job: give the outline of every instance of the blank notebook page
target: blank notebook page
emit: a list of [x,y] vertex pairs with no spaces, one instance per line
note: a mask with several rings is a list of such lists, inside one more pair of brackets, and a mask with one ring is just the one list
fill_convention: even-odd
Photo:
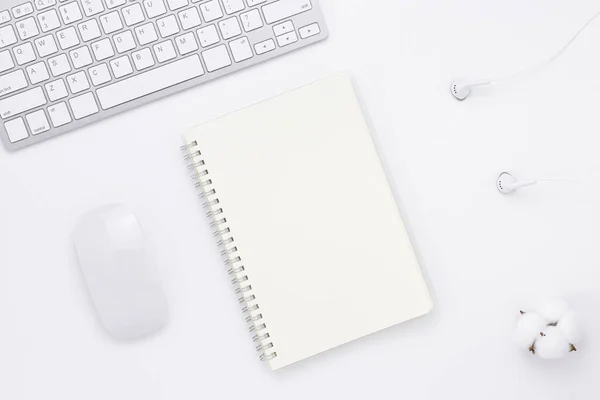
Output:
[[247,306],[254,309],[250,315],[271,368],[277,369],[361,337],[427,313],[433,305],[355,94],[350,75],[339,74],[191,129],[184,138],[195,161],[203,160],[197,168],[223,238],[232,242],[226,245],[233,267],[244,267],[236,275],[240,280]]

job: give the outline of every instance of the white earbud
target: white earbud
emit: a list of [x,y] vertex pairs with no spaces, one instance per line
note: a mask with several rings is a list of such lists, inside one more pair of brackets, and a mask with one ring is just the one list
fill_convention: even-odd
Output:
[[490,85],[493,82],[490,80],[455,80],[451,85],[451,94],[458,100],[463,100],[469,96],[473,87]]
[[507,172],[502,172],[498,178],[496,185],[499,191],[504,194],[509,194],[523,187],[534,185],[539,182],[535,180],[525,181],[518,181],[514,176]]
[[576,180],[562,179],[543,179],[523,181],[517,180],[514,176],[507,172],[502,172],[497,179],[496,184],[497,189],[503,194],[509,194],[514,192],[523,187],[535,185],[539,183],[558,183],[580,185],[589,187],[600,188],[600,185]]

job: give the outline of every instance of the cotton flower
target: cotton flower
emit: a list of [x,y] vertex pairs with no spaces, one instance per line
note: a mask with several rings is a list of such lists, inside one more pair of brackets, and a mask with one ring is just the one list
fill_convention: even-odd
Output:
[[581,342],[582,334],[581,329],[578,323],[576,315],[573,311],[568,311],[558,322],[557,326],[561,329],[565,337],[569,342],[573,344]]
[[559,320],[568,312],[569,308],[568,304],[564,300],[560,299],[550,299],[541,304],[538,308],[538,313],[549,321],[553,322]]
[[559,359],[564,357],[571,352],[577,351],[576,345],[581,339],[582,334],[575,313],[569,309],[568,305],[564,300],[554,299],[544,303],[538,308],[539,312],[533,311],[521,311],[521,315],[517,325],[515,336],[515,341],[518,347],[531,352],[532,354],[545,359]]
[[556,326],[549,326],[540,334],[540,338],[535,341],[534,346],[535,355],[545,359],[560,359],[567,355],[574,348],[565,337],[561,330]]

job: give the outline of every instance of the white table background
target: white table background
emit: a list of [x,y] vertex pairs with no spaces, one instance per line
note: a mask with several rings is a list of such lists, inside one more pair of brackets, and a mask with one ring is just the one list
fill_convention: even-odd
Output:
[[[332,35],[322,43],[16,153],[0,152],[0,400],[130,400],[243,398],[248,399],[364,398],[406,399],[585,399],[597,397],[600,351],[598,344],[600,292],[599,252],[600,190],[568,185],[540,185],[511,196],[501,196],[493,186],[498,173],[507,168],[522,177],[563,177],[600,183],[599,131],[600,69],[600,20],[590,27],[563,57],[547,68],[500,86],[477,91],[462,104],[449,97],[448,86],[454,76],[481,77],[503,75],[537,62],[554,53],[599,8],[595,1],[523,0],[321,0]],[[353,72],[416,244],[436,298],[435,314],[373,335],[273,374],[258,361],[179,150],[182,129],[345,69]],[[78,217],[95,206],[117,201],[134,207],[151,245],[170,301],[171,324],[152,338],[125,344],[114,342],[103,331],[95,317],[78,268],[70,236]],[[529,307],[537,298],[562,295],[584,316],[588,337],[566,361],[544,362],[514,348],[510,338],[519,309]]]

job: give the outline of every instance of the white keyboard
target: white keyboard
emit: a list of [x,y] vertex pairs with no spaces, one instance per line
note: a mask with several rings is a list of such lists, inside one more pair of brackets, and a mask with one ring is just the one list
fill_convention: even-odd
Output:
[[317,0],[30,0],[3,0],[0,9],[0,137],[8,150],[15,150],[102,119],[120,112],[313,43],[327,37],[327,29]]

